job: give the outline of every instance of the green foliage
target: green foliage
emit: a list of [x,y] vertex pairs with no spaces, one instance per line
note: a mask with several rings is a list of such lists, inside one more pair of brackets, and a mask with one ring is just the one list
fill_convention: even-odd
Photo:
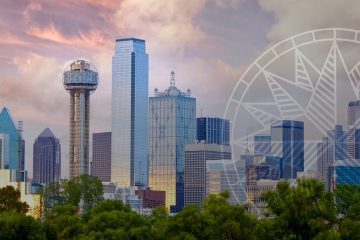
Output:
[[[102,201],[100,195],[102,191],[97,181],[88,176],[84,176],[68,181],[62,181],[47,188],[46,192],[56,204],[47,211],[42,222],[25,215],[23,208],[13,207],[13,203],[2,204],[0,214],[0,239],[78,239],[163,240],[233,240],[250,239],[259,240],[292,239],[341,240],[360,239],[360,186],[343,186],[339,185],[334,193],[325,192],[322,183],[312,180],[299,180],[296,187],[292,187],[286,182],[280,182],[277,186],[276,190],[265,193],[263,197],[267,204],[267,214],[259,218],[247,212],[245,206],[229,204],[229,192],[208,196],[201,209],[195,206],[187,206],[180,212],[171,217],[165,207],[155,208],[150,216],[142,216],[131,210],[130,207],[117,200],[108,200]],[[2,189],[4,195],[0,195],[1,199],[15,199],[15,204],[20,198],[20,193],[10,188]],[[85,217],[79,215],[79,196],[83,196],[84,200],[90,207]]]
[[28,211],[29,207],[27,203],[25,202],[21,202],[20,197],[21,199],[21,194],[19,190],[14,190],[16,189],[12,186],[6,186],[2,188],[0,188],[0,213],[6,211],[12,211],[20,213],[25,213]]
[[336,214],[333,193],[325,192],[323,184],[317,181],[308,179],[306,180],[299,180],[297,188],[293,188],[286,182],[282,182],[278,183],[276,191],[271,191],[264,194],[264,198],[268,205],[268,208],[273,216],[273,226],[276,238],[295,239],[313,239],[319,234],[328,231],[333,228],[336,221]]
[[78,206],[82,197],[84,202],[84,209],[86,214],[89,210],[93,207],[100,203],[103,199],[103,190],[101,181],[96,177],[85,174],[74,178],[70,180],[62,180],[48,185],[43,191],[44,203],[46,210],[52,208],[57,205],[61,205],[68,204]]
[[0,239],[5,240],[34,240],[39,240],[46,239],[46,235],[42,225],[37,221],[31,217],[20,213],[12,212],[2,212],[0,215]]
[[78,211],[77,207],[70,205],[63,205],[65,206],[58,205],[53,208],[46,216],[46,222],[49,226],[55,230],[58,239],[78,239],[80,235],[84,232],[85,225],[82,222],[77,213]]
[[358,185],[338,185],[335,192],[336,196],[336,201],[337,209],[340,214],[344,215],[353,219],[360,220],[360,186]]
[[210,226],[208,230],[212,239],[250,239],[253,234],[253,230],[256,225],[256,218],[247,213],[244,206],[238,205],[231,205],[228,201],[230,194],[226,192],[219,195],[210,195],[204,203],[204,211],[205,217],[209,222]]

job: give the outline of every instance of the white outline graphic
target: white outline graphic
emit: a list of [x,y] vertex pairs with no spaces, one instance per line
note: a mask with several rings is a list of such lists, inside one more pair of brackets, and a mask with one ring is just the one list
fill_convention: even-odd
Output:
[[[360,47],[360,31],[346,28],[324,28],[300,33],[281,41],[261,54],[246,70],[242,75],[233,90],[226,107],[224,117],[232,123],[230,132],[233,155],[232,163],[226,166],[233,165],[234,171],[239,171],[236,152],[245,152],[248,139],[263,133],[270,128],[272,122],[282,119],[297,120],[301,118],[306,118],[325,137],[328,130],[333,129],[337,121],[338,112],[337,73],[338,66],[342,67],[349,80],[351,88],[356,98],[360,99],[360,56],[353,67],[349,68],[338,43],[356,44]],[[259,76],[264,78],[273,98],[273,102],[266,102],[248,101],[244,99],[247,92]],[[273,72],[269,68],[276,60],[291,53],[294,57],[294,78],[285,77]],[[234,137],[239,128],[235,123],[244,110],[262,127],[253,132],[249,132],[239,137]],[[320,68],[302,50],[317,43],[329,43],[329,48],[325,59]],[[284,88],[282,84],[286,84],[304,92],[310,96],[306,103],[301,103]],[[306,157],[316,158],[316,145],[319,141],[305,139],[304,148],[307,153]],[[244,172],[238,172],[238,180],[234,181],[227,178],[229,186],[234,185],[245,182]],[[263,109],[264,106],[277,108],[279,115]],[[316,74],[317,78],[311,77],[310,71]],[[237,202],[241,202],[239,196],[235,195]]]

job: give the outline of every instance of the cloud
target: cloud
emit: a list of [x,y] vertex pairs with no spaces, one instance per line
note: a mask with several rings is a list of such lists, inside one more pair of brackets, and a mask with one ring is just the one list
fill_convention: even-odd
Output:
[[8,32],[3,32],[1,35],[0,42],[1,44],[14,45],[24,45],[28,44],[27,42]]
[[47,119],[44,121],[60,124],[59,122],[63,115],[59,112],[52,110],[57,109],[62,109],[63,99],[60,94],[60,91],[63,95],[63,91],[61,81],[61,68],[59,63],[53,58],[49,58],[30,53],[23,56],[13,58],[13,64],[18,68],[19,72],[18,77],[5,77],[0,80],[0,102],[12,105],[12,107],[17,114],[23,119],[35,121],[36,120]]
[[304,0],[300,1],[294,0],[289,0],[285,1],[279,0],[259,0],[261,7],[266,10],[273,13],[277,21],[270,29],[268,36],[271,41],[278,41],[288,37],[296,33],[319,28],[339,27],[348,28],[352,28],[359,29],[360,13],[360,5],[358,0],[339,1],[337,0]]
[[69,36],[65,36],[53,25],[55,24],[51,24],[43,28],[32,26],[26,31],[27,34],[41,39],[55,42],[61,44],[72,45],[81,48],[98,48],[98,46],[108,46],[108,42],[104,38],[100,31],[94,29],[87,33],[82,33],[84,32],[79,31],[77,37]]
[[123,0],[115,14],[113,21],[118,28],[121,35],[137,36],[146,39],[150,44],[150,48],[159,53],[170,53],[183,54],[186,47],[193,46],[203,40],[205,35],[198,26],[194,24],[193,19],[200,11],[204,7],[205,1],[203,0],[184,1],[180,0],[167,1],[147,0],[149,1],[135,0]]

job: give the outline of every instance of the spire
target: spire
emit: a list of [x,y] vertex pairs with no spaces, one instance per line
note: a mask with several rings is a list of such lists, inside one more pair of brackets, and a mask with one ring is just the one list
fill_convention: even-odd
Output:
[[173,71],[171,71],[170,78],[170,87],[175,87],[175,72]]

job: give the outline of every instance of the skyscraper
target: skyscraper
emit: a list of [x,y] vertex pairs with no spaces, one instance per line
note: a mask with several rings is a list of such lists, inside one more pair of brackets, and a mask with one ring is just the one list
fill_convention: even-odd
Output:
[[267,135],[255,135],[254,138],[254,154],[256,154],[266,156],[270,156],[271,154],[271,136]]
[[[207,165],[212,162],[218,162],[222,163],[223,160],[231,160],[231,150],[230,146],[221,145],[215,144],[186,144],[185,147],[185,157],[184,180],[184,206],[188,205],[193,204],[201,207],[203,202],[209,193],[209,186],[214,184],[214,182],[211,183],[208,169]],[[221,186],[221,182],[222,178],[220,177],[217,184]]]
[[271,125],[271,152],[273,157],[281,158],[280,171],[280,177],[286,179],[296,179],[297,175],[297,172],[302,172],[304,169],[304,123],[300,121],[286,120],[278,121]]
[[24,160],[25,142],[18,128],[16,123],[11,114],[8,108],[4,107],[0,115],[0,152],[1,150],[0,157],[0,169],[10,169],[18,171],[24,171],[24,164],[25,166]]
[[82,174],[89,174],[89,135],[90,101],[90,93],[96,90],[99,78],[96,69],[90,62],[83,60],[74,60],[65,69],[63,75],[63,80],[64,88],[70,93],[70,132],[69,155],[69,175],[71,179]]
[[117,39],[115,46],[115,53],[112,59],[112,126],[111,181],[118,183],[121,186],[144,186],[148,185],[148,156],[147,152],[148,134],[148,54],[146,53],[145,42],[146,41],[134,38],[128,38],[124,39]]
[[59,140],[53,133],[49,128],[46,128],[38,137],[35,141],[33,147],[33,178],[36,183],[45,184],[51,183],[60,180],[61,176],[61,148]]
[[155,96],[149,98],[149,185],[152,189],[166,191],[166,206],[172,211],[178,211],[182,208],[184,201],[184,150],[185,144],[189,144],[194,142],[196,138],[196,99],[190,96],[190,89],[185,93],[176,88],[175,83],[175,75],[172,71],[170,87],[163,92],[160,92],[155,88]]
[[356,185],[360,185],[360,165],[359,161],[349,160],[351,159],[348,159],[344,160],[338,160],[333,163],[329,168],[328,171],[329,172],[328,177],[327,190],[331,191],[335,190],[338,185],[343,184]]
[[103,132],[101,133],[93,133],[93,138],[92,145],[93,143],[92,152],[92,170],[91,174],[94,176],[98,177],[101,181],[106,182],[110,182],[111,180],[111,132]]
[[343,130],[341,125],[335,125],[335,129],[327,131],[327,136],[323,138],[322,142],[317,144],[317,166],[320,180],[326,185],[328,184],[328,175],[329,167],[334,164],[338,160],[343,160],[347,159],[347,134]]
[[356,100],[354,101],[350,101],[348,105],[348,157],[350,159],[360,159],[360,100]]
[[217,118],[203,117],[199,117],[201,118],[197,118],[197,139],[198,141],[202,141],[206,143],[212,144],[229,145],[229,120],[225,119]]
[[355,126],[356,128],[360,128],[360,100],[356,100],[354,101],[350,101],[348,105],[348,126]]

